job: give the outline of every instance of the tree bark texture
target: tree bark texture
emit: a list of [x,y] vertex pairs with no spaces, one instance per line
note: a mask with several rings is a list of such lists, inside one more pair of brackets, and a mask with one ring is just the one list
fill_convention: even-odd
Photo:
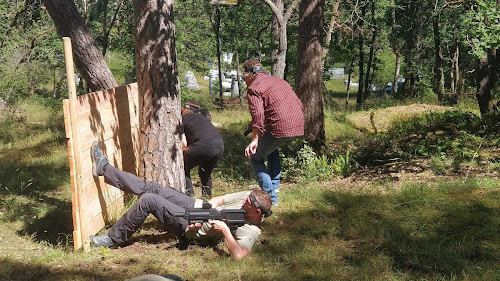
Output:
[[433,24],[434,44],[435,50],[434,48],[435,56],[434,67],[433,88],[434,92],[437,96],[439,103],[445,103],[444,96],[445,93],[444,88],[444,76],[443,59],[441,43],[441,36],[439,30],[439,16],[435,16],[433,19]]
[[[279,59],[279,55],[280,50],[279,49],[281,37],[281,25],[277,16],[275,13],[273,13],[271,21],[272,43],[277,47],[271,51],[271,59],[273,63],[271,67],[271,74],[278,77],[283,78],[284,72],[282,75],[280,69],[284,69],[284,63],[282,66],[282,60]],[[282,15],[284,14],[284,0],[274,0],[273,2],[276,7],[278,12]],[[285,31],[286,33],[286,28]],[[285,39],[286,41],[286,36]]]
[[483,116],[493,111],[493,102],[491,92],[496,82],[496,71],[495,67],[499,65],[495,63],[496,59],[496,49],[491,49],[487,51],[487,58],[482,58],[478,60],[477,65],[476,74],[477,72],[476,83],[476,96],[481,114]]
[[85,26],[82,18],[73,0],[44,0],[43,2],[57,29],[59,35],[63,37],[70,37],[72,44],[74,63],[90,89],[94,91],[117,87],[118,85],[109,68],[105,61],[103,56],[96,43],[89,31]]
[[375,17],[375,0],[371,0],[371,23],[372,27],[370,31],[370,46],[367,64],[367,68],[366,75],[363,87],[364,88],[363,97],[363,101],[367,99],[369,94],[371,81],[372,81],[372,78],[370,78],[375,50],[375,42],[377,33],[377,29]]
[[[500,56],[496,54],[498,49],[492,48],[486,50],[487,56],[486,58],[482,58],[478,60],[476,70],[477,75],[476,78],[476,97],[478,101],[479,108],[482,116],[484,116],[493,111],[493,105],[492,96],[491,92],[500,78]],[[500,0],[497,0],[497,8],[500,9]]]
[[391,17],[392,21],[391,28],[391,49],[392,47],[394,54],[395,52],[396,60],[395,69],[391,94],[395,98],[398,94],[398,83],[400,70],[401,60],[401,54],[399,46],[397,39],[397,35],[396,14],[396,9],[395,7],[391,9]]
[[135,34],[136,46],[135,54],[136,58],[138,87],[140,92],[139,99],[139,105],[141,109],[140,132],[140,138],[142,162],[138,173],[146,180],[154,180],[165,186],[169,186],[181,191],[185,191],[185,184],[184,167],[181,140],[181,119],[180,88],[176,63],[175,35],[173,5],[173,0],[134,0],[134,13],[136,28]]
[[323,71],[322,60],[324,52],[322,47],[323,27],[323,14],[324,0],[302,0],[299,6],[299,18],[298,41],[296,85],[297,93],[304,106],[304,112],[305,134],[306,139],[315,152],[321,153],[325,145],[325,126],[323,106]]
[[359,22],[358,26],[359,36],[358,40],[359,56],[359,70],[358,89],[356,107],[357,110],[360,110],[362,106],[363,102],[363,96],[364,74],[364,19],[366,12],[366,5],[361,6],[361,19]]
[[395,52],[396,58],[396,62],[394,75],[392,88],[391,93],[392,96],[397,97],[399,84],[398,85],[400,71],[401,65],[401,54],[398,49]]

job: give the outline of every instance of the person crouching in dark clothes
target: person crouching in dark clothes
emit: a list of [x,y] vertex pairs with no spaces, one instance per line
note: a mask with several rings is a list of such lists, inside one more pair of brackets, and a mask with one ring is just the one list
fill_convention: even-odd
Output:
[[211,197],[212,191],[212,183],[211,174],[219,158],[223,155],[224,149],[224,143],[221,135],[207,117],[196,113],[200,109],[199,105],[193,102],[186,102],[183,107],[181,112],[182,118],[182,126],[183,132],[182,137],[184,161],[184,167],[186,179],[186,194],[193,196],[194,192],[190,174],[191,169],[198,166],[198,172],[202,187],[202,197]]

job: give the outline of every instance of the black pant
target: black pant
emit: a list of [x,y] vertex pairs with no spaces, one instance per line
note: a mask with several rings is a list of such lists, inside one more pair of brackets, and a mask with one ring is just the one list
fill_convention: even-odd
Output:
[[160,186],[157,182],[151,181],[146,181],[130,173],[122,171],[110,165],[106,165],[104,171],[105,182],[116,187],[125,192],[141,196],[135,203],[111,228],[108,233],[112,240],[117,243],[122,243],[128,240],[141,226],[149,214],[153,214],[158,220],[166,226],[167,231],[173,231],[175,234],[182,235],[189,223],[183,218],[174,216],[175,212],[183,212],[188,208],[192,208],[196,200],[174,189]]
[[186,192],[189,196],[194,194],[192,183],[190,176],[190,170],[199,165],[198,172],[202,186],[202,194],[207,197],[211,197],[212,184],[211,173],[219,158],[223,155],[224,149],[224,144],[222,139],[215,138],[192,144],[188,150],[184,151],[184,165],[186,180]]

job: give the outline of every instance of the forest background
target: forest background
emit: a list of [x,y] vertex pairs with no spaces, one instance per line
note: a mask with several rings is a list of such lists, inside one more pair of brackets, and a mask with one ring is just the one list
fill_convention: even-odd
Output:
[[[283,202],[264,226],[263,240],[243,262],[232,261],[222,245],[185,245],[168,236],[153,219],[132,239],[130,245],[117,249],[94,249],[88,253],[72,251],[71,198],[67,152],[63,126],[61,100],[67,92],[61,39],[42,0],[0,2],[0,74],[1,120],[0,133],[0,280],[121,280],[148,273],[175,273],[189,280],[356,280],[500,280],[500,243],[499,124],[495,106],[499,96],[498,81],[499,59],[495,53],[500,43],[499,1],[325,1],[321,27],[324,69],[343,67],[346,71],[345,79],[321,79],[321,90],[309,93],[320,96],[325,134],[317,146],[307,139],[301,139],[283,150],[284,181],[280,197]],[[222,124],[221,132],[227,143],[226,151],[215,172],[215,193],[219,194],[246,189],[253,184],[251,170],[242,152],[248,141],[242,134],[249,119],[244,105],[217,111],[213,107],[214,95],[209,95],[207,82],[202,78],[218,60],[217,50],[238,54],[238,63],[250,58],[261,58],[267,69],[282,76],[295,86],[303,58],[299,40],[301,15],[298,1],[285,2],[286,35],[285,64],[279,65],[278,53],[285,47],[273,31],[273,13],[265,1],[246,1],[235,7],[215,7],[204,1],[176,1],[174,6],[178,73],[181,78],[189,69],[195,72],[201,87],[199,92],[181,87],[181,100],[194,99],[213,111],[215,121]],[[87,27],[119,85],[137,81],[134,30],[134,9],[132,1],[75,1]],[[406,79],[399,90],[393,87],[385,91],[370,91],[370,84],[383,88],[399,77]],[[91,87],[85,79],[80,79],[78,94],[87,93]],[[359,87],[346,88],[344,80],[359,82]],[[231,70],[239,66],[220,63],[222,69]]]

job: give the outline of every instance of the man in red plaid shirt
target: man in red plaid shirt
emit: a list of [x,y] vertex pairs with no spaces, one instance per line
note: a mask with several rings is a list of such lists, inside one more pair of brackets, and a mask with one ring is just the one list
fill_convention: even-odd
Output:
[[[260,61],[252,59],[247,61],[243,65],[244,78],[247,86],[247,94],[250,113],[252,117],[251,125],[252,129],[252,139],[245,150],[245,156],[249,157],[255,175],[260,187],[270,194],[273,205],[278,206],[278,201],[277,192],[279,189],[281,170],[279,151],[279,147],[290,142],[296,137],[304,135],[304,130],[303,105],[288,82],[280,78],[268,75],[267,71],[264,70]],[[265,161],[267,157],[267,167],[266,169]]]

